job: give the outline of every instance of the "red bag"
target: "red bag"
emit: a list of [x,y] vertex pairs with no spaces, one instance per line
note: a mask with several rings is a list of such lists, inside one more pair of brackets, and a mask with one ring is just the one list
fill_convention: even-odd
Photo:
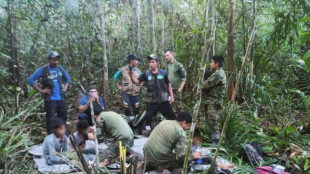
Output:
[[[257,170],[257,174],[281,174],[278,172],[274,172],[272,167],[268,166],[261,166],[263,167],[258,167]],[[290,174],[287,172],[283,172],[283,174]]]

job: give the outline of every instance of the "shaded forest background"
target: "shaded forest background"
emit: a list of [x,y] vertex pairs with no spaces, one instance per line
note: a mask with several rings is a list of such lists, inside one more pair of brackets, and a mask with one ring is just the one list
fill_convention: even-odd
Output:
[[[28,77],[38,67],[47,63],[45,54],[52,49],[62,54],[61,63],[73,79],[67,93],[69,118],[73,119],[78,111],[78,101],[80,94],[80,85],[87,86],[95,84],[106,100],[106,109],[121,112],[120,108],[121,96],[112,79],[113,74],[121,67],[127,63],[126,59],[127,55],[134,53],[141,57],[140,69],[145,70],[147,66],[146,56],[152,53],[158,54],[161,59],[161,65],[165,63],[163,50],[170,47],[176,51],[176,59],[182,63],[187,71],[188,77],[184,93],[185,109],[191,112],[196,98],[192,90],[198,80],[197,74],[200,67],[201,58],[205,58],[208,66],[211,55],[222,54],[225,58],[225,67],[230,83],[228,93],[229,97],[241,65],[253,27],[256,26],[255,38],[237,97],[237,105],[232,113],[223,145],[228,149],[228,154],[221,154],[240,166],[236,171],[243,173],[253,171],[252,167],[237,157],[238,149],[243,142],[256,141],[263,143],[263,149],[266,160],[281,159],[281,164],[291,169],[295,168],[298,173],[306,173],[309,169],[310,156],[297,153],[290,143],[295,143],[302,151],[310,151],[310,43],[310,2],[306,0],[229,0],[225,1],[207,0],[42,0],[0,0],[0,7],[0,150],[0,172],[13,173],[33,172],[33,162],[27,154],[27,147],[42,141],[45,134],[44,125],[43,100],[40,94],[26,83]],[[226,106],[230,105],[228,96]],[[224,109],[223,118],[227,116]],[[144,89],[141,96],[145,95]]]

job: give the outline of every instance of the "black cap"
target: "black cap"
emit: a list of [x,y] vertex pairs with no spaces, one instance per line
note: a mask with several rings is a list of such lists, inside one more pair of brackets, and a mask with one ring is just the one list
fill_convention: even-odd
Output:
[[127,58],[127,60],[138,60],[141,59],[134,54],[130,54]]
[[147,59],[150,60],[150,59],[153,60],[158,61],[159,60],[157,55],[156,54],[152,54],[148,56]]

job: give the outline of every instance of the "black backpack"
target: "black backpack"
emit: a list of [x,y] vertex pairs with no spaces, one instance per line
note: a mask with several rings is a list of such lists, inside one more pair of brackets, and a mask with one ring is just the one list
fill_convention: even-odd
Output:
[[250,142],[252,143],[247,143],[242,145],[242,147],[239,151],[239,157],[241,157],[244,161],[249,162],[253,167],[255,166],[259,166],[261,162],[265,162],[264,161],[262,153],[262,144],[254,142]]

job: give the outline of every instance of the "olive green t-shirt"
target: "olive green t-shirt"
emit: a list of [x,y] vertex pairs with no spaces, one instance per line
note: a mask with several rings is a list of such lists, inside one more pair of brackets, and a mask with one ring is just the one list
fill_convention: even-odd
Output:
[[133,139],[133,132],[126,121],[118,114],[114,112],[110,111],[106,112],[102,112],[100,115],[100,120],[98,120],[98,125],[99,123],[100,128],[103,128],[104,132],[108,135],[117,140],[129,140]]
[[167,63],[165,66],[165,70],[167,71],[168,77],[169,80],[173,89],[173,90],[177,90],[179,88],[182,81],[186,81],[187,74],[185,69],[181,63],[175,60],[173,63]]
[[[147,158],[147,162],[155,166],[160,166],[164,165],[172,160],[176,160],[183,161],[184,159],[187,146],[187,138],[184,130],[180,125],[178,121],[174,120],[165,120],[160,123],[152,132],[148,140],[144,146],[144,148]],[[175,150],[175,153],[172,151]]]

